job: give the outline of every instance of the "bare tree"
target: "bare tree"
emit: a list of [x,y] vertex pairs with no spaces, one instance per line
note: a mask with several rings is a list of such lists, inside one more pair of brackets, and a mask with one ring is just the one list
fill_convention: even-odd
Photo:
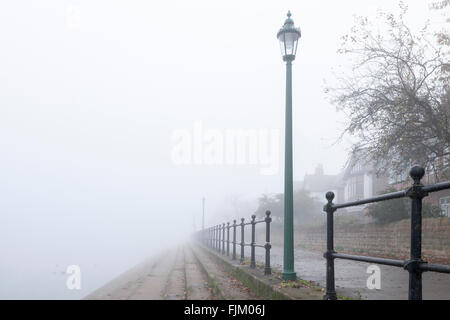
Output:
[[414,163],[423,165],[436,175],[437,179],[449,179],[450,133],[450,107],[449,76],[450,72],[448,42],[440,40],[445,38],[445,32],[440,36],[430,33],[426,24],[418,33],[413,33],[404,19],[408,7],[400,3],[401,12],[396,18],[393,14],[379,13],[378,21],[383,21],[384,30],[378,30],[371,21],[362,17],[356,18],[356,23],[349,34],[342,38],[343,42],[339,53],[347,55],[351,60],[353,65],[352,72],[337,77],[339,86],[326,89],[338,109],[348,115],[348,121],[343,134],[347,133],[357,137],[358,142],[354,146],[365,159],[373,162],[380,173],[392,172],[398,174],[404,172],[405,168]]

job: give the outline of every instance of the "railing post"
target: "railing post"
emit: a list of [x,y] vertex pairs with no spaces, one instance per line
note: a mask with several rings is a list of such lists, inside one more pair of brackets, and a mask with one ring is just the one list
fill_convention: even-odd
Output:
[[265,246],[265,261],[264,274],[266,275],[270,275],[271,273],[270,260],[270,251],[271,247],[270,240],[270,224],[272,220],[270,216],[271,213],[268,209],[266,212],[265,224],[266,222],[266,242],[264,248]]
[[409,273],[409,281],[408,300],[422,300],[422,271],[420,268],[420,264],[424,263],[421,253],[422,245],[422,199],[427,195],[423,188],[420,180],[421,180],[425,173],[424,167],[414,166],[410,170],[410,175],[414,182],[412,186],[407,191],[407,196],[411,198],[411,228],[410,251],[410,259],[406,262],[404,267]]
[[251,232],[251,253],[250,268],[254,268],[256,267],[255,258],[255,228],[256,224],[255,219],[256,219],[256,215],[252,215],[251,226],[252,227]]
[[215,245],[214,246],[214,250],[217,250],[217,244],[219,240],[219,226],[216,225],[215,238],[216,241],[214,241]]
[[212,229],[212,248],[214,251],[216,244],[216,226],[213,226]]
[[219,223],[218,228],[218,244],[217,249],[220,254],[221,250],[221,226]]
[[225,253],[225,223],[223,223],[222,228],[222,255],[226,254]]
[[327,213],[327,250],[324,256],[327,260],[326,265],[326,293],[323,298],[325,300],[337,300],[337,297],[335,289],[334,261],[333,253],[335,253],[334,248],[334,235],[333,216],[335,209],[332,202],[335,196],[333,192],[326,192],[326,198],[328,202],[325,206],[323,210]]
[[227,251],[226,255],[229,256],[230,246],[230,222],[227,222],[227,248],[226,253]]
[[236,220],[233,220],[233,243],[232,256],[232,260],[236,260]]
[[246,219],[242,218],[241,219],[241,244],[240,242],[241,249],[240,262],[243,263],[244,261],[244,220]]

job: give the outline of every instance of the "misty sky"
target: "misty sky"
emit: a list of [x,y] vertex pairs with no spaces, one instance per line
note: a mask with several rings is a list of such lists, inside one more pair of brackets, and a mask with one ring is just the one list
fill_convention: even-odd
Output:
[[[251,198],[263,192],[281,192],[283,184],[283,151],[285,67],[282,60],[276,35],[290,9],[295,23],[303,31],[293,69],[294,146],[294,179],[299,180],[322,162],[326,173],[337,174],[346,160],[349,140],[333,145],[345,119],[328,101],[323,92],[325,80],[332,81],[332,69],[346,62],[336,54],[341,36],[348,32],[353,23],[353,14],[374,16],[378,7],[389,11],[397,8],[393,0],[337,1],[144,1],[91,0],[81,1],[42,0],[38,1],[3,1],[0,5],[0,178],[0,298],[80,298],[160,248],[171,245],[192,231],[194,222],[200,227],[201,197],[207,197],[207,224],[221,221],[215,215],[231,210],[229,199],[233,197]],[[178,165],[172,162],[173,132],[179,130],[192,132],[195,122],[210,130],[267,129],[281,132],[278,154],[280,167],[275,175],[262,175],[258,165]],[[81,265],[83,290],[71,293],[65,286],[65,268],[70,264]],[[410,7],[410,18],[419,28],[429,16],[428,1],[407,1]]]

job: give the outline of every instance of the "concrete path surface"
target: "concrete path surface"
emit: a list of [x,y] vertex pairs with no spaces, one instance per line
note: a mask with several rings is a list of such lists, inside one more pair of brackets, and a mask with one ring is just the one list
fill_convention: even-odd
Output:
[[[116,300],[139,299],[162,299],[166,294],[167,287],[170,273],[180,256],[180,248],[176,248],[168,251],[144,262],[131,269],[86,297],[84,299],[112,299]],[[183,291],[176,294],[184,295]]]
[[218,265],[205,251],[196,246],[191,246],[192,250],[195,252],[195,256],[202,262],[202,266],[207,270],[207,273],[213,276],[220,292],[222,298],[228,300],[254,300],[259,298],[247,289],[248,288],[243,285],[230,274],[225,271],[222,266]]
[[[89,295],[84,299],[95,300],[137,300],[141,299],[156,300],[209,300],[225,298],[230,299],[255,299],[254,295],[249,292],[242,284],[238,284],[234,279],[202,252],[188,245],[182,245],[146,261],[131,269]],[[209,275],[213,275],[216,281],[220,283],[221,296],[214,294],[204,271],[207,269]]]
[[[228,274],[206,254],[194,246],[183,245],[173,249],[140,264],[89,295],[84,299],[164,299],[168,300],[179,299],[198,299],[202,300],[215,299],[240,299],[249,300],[258,298],[238,281]],[[368,290],[366,283],[369,275],[366,271],[369,263],[358,262],[346,260],[336,259],[335,264],[336,288],[338,295],[349,297],[367,299],[407,299],[408,281],[408,272],[400,268],[379,265],[381,272],[381,290]],[[315,282],[325,288],[325,260],[321,252],[296,248],[295,253],[295,269],[299,278]],[[450,275],[430,272],[424,272],[423,277],[423,299],[450,299]],[[283,251],[281,247],[274,246],[271,251],[271,262],[274,269],[282,270],[283,256]],[[264,263],[264,249],[256,248],[256,260]],[[206,278],[206,273],[214,277],[214,282],[219,288],[219,296],[211,285],[211,279]],[[250,256],[250,248],[246,247],[246,259]]]

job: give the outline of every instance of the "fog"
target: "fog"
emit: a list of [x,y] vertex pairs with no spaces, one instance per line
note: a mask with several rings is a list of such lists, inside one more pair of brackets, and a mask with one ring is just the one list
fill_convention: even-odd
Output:
[[[355,14],[373,16],[378,8],[395,11],[396,3],[390,0],[358,1],[135,1],[93,0],[79,1],[5,1],[0,4],[0,182],[0,298],[79,299],[147,257],[186,239],[193,230],[201,227],[202,197],[206,198],[206,225],[223,221],[223,215],[234,216],[231,198],[247,199],[251,216],[251,200],[264,192],[281,192],[283,185],[283,148],[285,67],[280,54],[276,34],[286,18],[288,8],[302,35],[293,69],[294,145],[294,180],[300,180],[322,162],[326,173],[337,173],[345,163],[350,143],[348,139],[335,143],[345,119],[328,101],[323,91],[325,80],[331,77],[333,68],[346,63],[336,53],[342,35],[349,31]],[[240,130],[254,130],[266,144],[265,157],[259,152],[253,160],[222,162],[204,158],[202,151],[214,139]],[[65,269],[70,265],[80,265],[82,277],[82,290],[67,290]],[[420,25],[427,17],[427,1],[410,1],[410,16]],[[183,148],[180,159],[177,148]]]

